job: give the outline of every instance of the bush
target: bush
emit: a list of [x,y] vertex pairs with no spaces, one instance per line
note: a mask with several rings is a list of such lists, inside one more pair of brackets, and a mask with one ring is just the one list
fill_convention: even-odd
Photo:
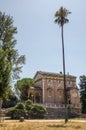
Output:
[[18,104],[17,102],[16,108],[19,109],[25,109],[25,107],[24,103],[20,102]]
[[25,103],[25,107],[27,112],[28,118],[30,118],[30,110],[32,106],[32,101],[28,99]]
[[3,100],[2,107],[3,108],[8,108],[13,107],[17,104],[18,100],[18,98],[14,95],[10,95],[8,100]]
[[6,114],[6,115],[11,117],[11,119],[20,119],[20,117],[22,117],[26,118],[27,112],[25,108],[25,105],[22,103],[18,103],[16,106],[16,107],[9,109],[7,113]]
[[67,106],[68,114],[68,118],[74,118],[79,117],[79,114],[76,112],[75,112],[74,108],[70,105]]
[[35,119],[33,118],[37,119],[40,119],[45,117],[46,112],[45,108],[41,105],[37,104],[33,104],[31,107],[29,114],[30,112],[30,118]]
[[26,99],[25,105],[32,105],[32,102],[29,98],[27,101]]
[[14,107],[8,110],[8,113],[7,111],[6,115],[11,117],[11,119],[20,119],[21,117],[28,118],[37,119],[41,119],[45,117],[46,112],[45,108],[41,105],[37,104],[32,104],[31,101],[27,100],[29,101],[25,101],[27,102],[24,104],[20,102],[21,103],[16,103],[18,104]]

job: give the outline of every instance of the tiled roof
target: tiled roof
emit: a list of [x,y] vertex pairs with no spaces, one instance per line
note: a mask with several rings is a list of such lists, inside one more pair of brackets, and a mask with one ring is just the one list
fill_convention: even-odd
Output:
[[[63,73],[62,72],[58,73],[49,72],[41,71],[37,71],[36,75],[38,73],[42,75],[53,76],[63,76]],[[67,77],[71,77],[75,78],[77,77],[72,75],[66,74]]]

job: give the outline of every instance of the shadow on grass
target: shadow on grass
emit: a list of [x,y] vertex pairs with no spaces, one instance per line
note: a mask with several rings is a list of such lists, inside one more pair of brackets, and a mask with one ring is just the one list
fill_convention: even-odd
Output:
[[64,128],[69,127],[64,125],[65,124],[60,125],[62,124],[58,125],[54,124],[55,125],[48,125],[48,127],[55,127],[60,128]]
[[56,124],[52,125],[48,125],[48,127],[57,128],[67,128],[80,129],[82,127],[78,125],[76,126],[71,125],[59,124],[58,125]]
[[0,127],[6,127],[8,125],[6,124],[0,124]]

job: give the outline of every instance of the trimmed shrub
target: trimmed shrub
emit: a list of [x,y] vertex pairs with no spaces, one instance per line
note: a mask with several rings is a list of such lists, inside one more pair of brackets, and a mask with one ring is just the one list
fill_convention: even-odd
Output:
[[19,109],[25,109],[25,107],[24,103],[20,102],[18,104],[17,102],[16,108]]
[[20,117],[22,117],[26,118],[27,112],[25,108],[25,105],[23,103],[19,103],[15,106],[17,107],[12,108],[7,111],[6,115],[11,117],[11,119],[20,119]]
[[30,112],[30,118],[35,119],[40,119],[44,118],[46,113],[46,109],[41,105],[37,104],[33,104],[31,107],[29,114]]
[[27,101],[26,99],[25,105],[32,105],[32,102],[29,98]]
[[24,104],[20,102],[19,104],[18,102],[16,106],[12,108],[7,111],[6,116],[10,116],[12,120],[13,119],[21,119],[19,118],[24,117],[24,120],[26,118],[37,119],[41,119],[45,117],[46,111],[46,110],[42,105],[38,104],[32,104],[32,103],[29,99],[28,102],[27,100],[25,104]]
[[29,98],[25,103],[25,107],[27,112],[28,118],[30,118],[30,110],[32,106],[32,102]]

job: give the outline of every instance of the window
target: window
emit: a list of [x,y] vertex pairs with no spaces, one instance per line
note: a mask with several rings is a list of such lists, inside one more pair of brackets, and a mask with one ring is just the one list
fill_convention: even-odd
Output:
[[48,80],[48,86],[52,86],[53,85],[53,81],[52,80]]
[[52,90],[50,89],[48,89],[48,97],[51,97],[52,95]]
[[59,98],[63,97],[64,95],[63,96],[63,91],[61,90],[57,90],[57,94]]
[[73,83],[71,82],[69,82],[68,87],[73,87]]
[[59,79],[58,81],[59,85],[61,82]]
[[63,81],[59,80],[58,83],[58,85],[63,85]]

